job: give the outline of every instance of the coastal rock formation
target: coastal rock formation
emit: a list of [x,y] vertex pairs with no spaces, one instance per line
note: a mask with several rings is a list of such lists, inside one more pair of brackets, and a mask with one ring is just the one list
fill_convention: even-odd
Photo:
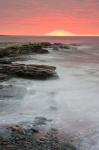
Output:
[[12,46],[13,47],[0,48],[0,58],[7,57],[11,57],[20,55],[25,54],[37,53],[38,54],[44,54],[49,53],[48,50],[44,49],[42,45],[38,44],[26,44],[28,45],[24,45],[18,46],[20,45]]
[[19,64],[15,63],[17,64],[3,64],[0,69],[0,72],[6,74],[13,76],[25,78],[36,79],[46,79],[50,77],[56,76],[56,71],[55,73],[56,67],[52,66],[44,65],[37,65],[33,64],[27,65],[23,64]]
[[61,49],[70,49],[71,48],[70,45],[66,44],[59,43],[55,43],[50,46],[54,49],[53,50],[59,51]]
[[27,128],[22,125],[17,124],[14,124],[10,125],[9,127],[9,125],[4,128],[5,127],[1,127],[0,130],[0,150],[76,150],[76,149],[72,144],[65,140],[61,138],[61,140],[59,139],[60,135],[59,135],[57,130],[53,129],[51,129],[47,132],[43,133],[40,129],[35,129],[35,127]]

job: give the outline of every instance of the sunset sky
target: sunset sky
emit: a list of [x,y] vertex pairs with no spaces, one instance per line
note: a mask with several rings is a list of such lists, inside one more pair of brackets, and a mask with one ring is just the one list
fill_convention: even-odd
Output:
[[1,35],[5,34],[10,35],[61,35],[99,35],[99,0],[0,0],[0,33]]

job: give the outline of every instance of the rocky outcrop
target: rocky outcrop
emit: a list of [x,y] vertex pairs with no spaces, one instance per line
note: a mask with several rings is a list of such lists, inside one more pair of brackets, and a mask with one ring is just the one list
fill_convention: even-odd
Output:
[[50,46],[54,49],[52,50],[54,50],[58,51],[62,49],[70,49],[71,48],[70,45],[66,44],[59,43],[55,43]]
[[13,125],[9,125],[4,128],[5,127],[1,127],[0,132],[0,150],[76,150],[76,149],[72,144],[65,140],[61,137],[61,139],[59,138],[60,136],[57,129],[51,129],[47,132],[44,133],[44,132],[39,129],[37,129],[34,127],[27,128],[22,125],[16,124],[11,124]]
[[[7,57],[13,57],[24,54],[32,54],[30,53],[44,54],[48,53],[48,50],[44,49],[42,45],[38,44],[28,44],[26,45],[22,45],[18,46],[20,45],[5,48],[1,48],[0,51],[0,58]],[[46,43],[45,45],[47,45]]]
[[19,64],[15,63],[17,64],[3,64],[0,69],[0,72],[8,75],[19,77],[23,78],[36,79],[46,79],[50,77],[56,76],[56,71],[55,73],[56,67],[52,66],[44,65],[37,65],[33,64],[27,65],[23,64]]

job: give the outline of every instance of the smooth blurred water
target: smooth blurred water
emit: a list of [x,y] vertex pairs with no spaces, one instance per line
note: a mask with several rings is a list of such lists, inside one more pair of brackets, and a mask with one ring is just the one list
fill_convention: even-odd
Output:
[[70,50],[63,49],[65,50],[56,51],[56,52],[51,51],[50,54],[42,55],[35,55],[27,56],[27,61],[17,62],[20,63],[32,64],[30,63],[42,64],[53,65],[57,67],[57,72],[59,76],[59,79],[52,79],[44,81],[30,80],[22,79],[18,79],[14,78],[1,84],[5,87],[0,89],[0,123],[5,123],[23,121],[32,121],[36,117],[45,117],[48,119],[52,120],[51,125],[52,127],[56,127],[63,131],[67,134],[72,137],[78,148],[78,150],[99,150],[99,46],[93,46],[83,45],[81,46],[72,47]]
[[0,43],[5,42],[3,43],[8,42],[14,42],[18,43],[31,42],[45,42],[58,43],[73,44],[77,43],[78,44],[82,44],[87,45],[85,44],[90,45],[88,44],[93,45],[99,45],[99,36],[62,36],[64,37],[60,36],[54,37],[55,36],[50,37],[52,36],[0,36]]

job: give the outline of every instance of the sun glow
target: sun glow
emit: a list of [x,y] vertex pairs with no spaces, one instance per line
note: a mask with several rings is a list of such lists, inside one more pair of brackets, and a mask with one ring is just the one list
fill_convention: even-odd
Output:
[[63,30],[58,30],[50,32],[44,35],[48,36],[74,36],[74,34]]

